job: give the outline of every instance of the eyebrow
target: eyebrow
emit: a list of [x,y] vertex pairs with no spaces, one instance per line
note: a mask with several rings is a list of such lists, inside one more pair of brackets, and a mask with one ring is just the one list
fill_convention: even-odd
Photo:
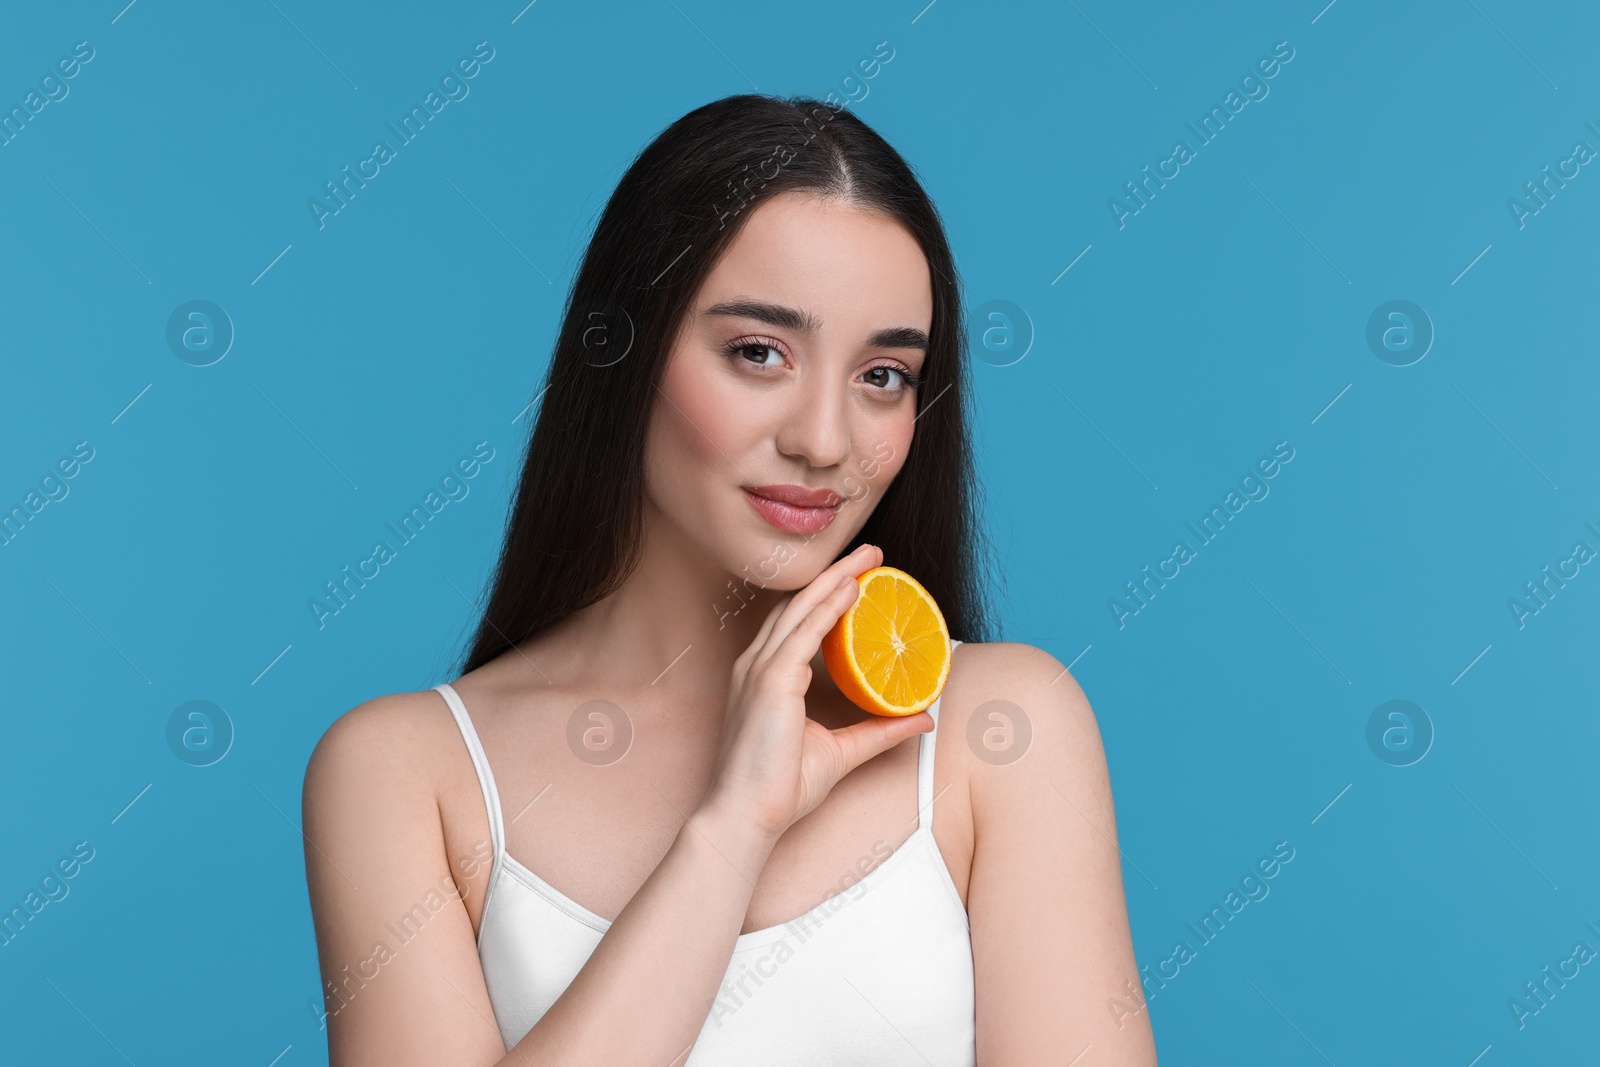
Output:
[[[804,333],[817,333],[821,327],[821,321],[807,312],[781,305],[755,300],[740,299],[716,303],[703,311],[703,315],[749,318],[777,327]],[[874,332],[867,339],[868,347],[917,349],[927,353],[930,347],[929,338],[923,331],[909,327],[891,327]]]

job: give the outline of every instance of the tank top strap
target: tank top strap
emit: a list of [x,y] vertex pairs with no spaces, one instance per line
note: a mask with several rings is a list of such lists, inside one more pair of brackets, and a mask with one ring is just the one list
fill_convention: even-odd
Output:
[[[918,831],[932,824],[932,804],[934,800],[934,771],[939,715],[942,698],[942,693],[927,710],[935,722],[935,728],[919,735],[918,768]],[[952,656],[955,647],[963,642],[954,639],[951,648]]]
[[452,713],[473,762],[484,796],[494,854],[497,858],[504,849],[504,838],[502,814],[498,791],[484,748],[463,702],[451,685],[442,683],[432,688],[440,693]]

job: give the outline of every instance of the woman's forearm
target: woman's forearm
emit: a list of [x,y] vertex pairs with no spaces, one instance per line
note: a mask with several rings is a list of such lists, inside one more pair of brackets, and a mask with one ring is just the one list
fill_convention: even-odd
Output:
[[777,839],[709,803],[685,821],[664,858],[613,922],[586,963],[556,1002],[501,1062],[504,1067],[618,1065],[673,1067],[681,1062],[698,1037],[721,986],[760,873]]

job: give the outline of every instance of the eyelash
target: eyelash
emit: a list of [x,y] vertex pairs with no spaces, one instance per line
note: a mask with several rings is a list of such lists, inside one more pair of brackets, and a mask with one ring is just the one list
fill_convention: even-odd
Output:
[[[748,348],[767,348],[787,356],[783,346],[772,340],[756,337],[736,339],[724,346],[723,351],[728,358],[737,358]],[[919,389],[925,382],[924,377],[914,373],[908,368],[898,363],[878,364],[868,369],[865,373],[881,369],[895,371],[900,374],[905,384],[902,389],[913,390]],[[884,392],[897,392],[902,391],[884,388]]]

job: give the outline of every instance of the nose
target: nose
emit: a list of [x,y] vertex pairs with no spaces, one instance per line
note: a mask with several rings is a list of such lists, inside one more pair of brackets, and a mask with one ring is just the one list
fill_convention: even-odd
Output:
[[813,468],[824,469],[840,465],[848,459],[850,451],[849,401],[848,390],[830,376],[817,374],[793,391],[791,401],[776,435],[776,447],[785,455],[802,460]]

